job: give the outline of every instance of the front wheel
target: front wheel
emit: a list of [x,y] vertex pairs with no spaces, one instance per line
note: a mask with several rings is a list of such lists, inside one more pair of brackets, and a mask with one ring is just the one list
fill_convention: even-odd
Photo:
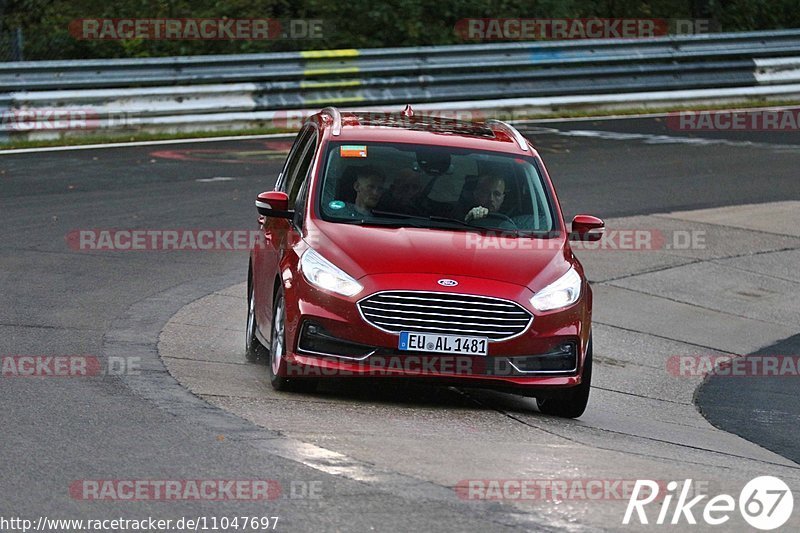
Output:
[[271,336],[271,345],[268,370],[271,386],[277,391],[313,391],[316,387],[316,380],[307,378],[289,379],[285,377],[287,372],[285,356],[286,352],[285,311],[285,300],[283,294],[279,291],[275,298],[273,313]]
[[248,297],[248,312],[246,326],[245,353],[246,360],[250,362],[256,362],[267,358],[267,350],[258,339],[256,335],[256,331],[258,327],[255,314],[255,303],[254,290],[251,282]]
[[566,418],[576,418],[581,416],[585,412],[588,402],[590,391],[592,372],[592,341],[590,337],[585,360],[581,383],[577,386],[564,391],[559,391],[552,396],[547,398],[537,398],[537,406],[542,413]]

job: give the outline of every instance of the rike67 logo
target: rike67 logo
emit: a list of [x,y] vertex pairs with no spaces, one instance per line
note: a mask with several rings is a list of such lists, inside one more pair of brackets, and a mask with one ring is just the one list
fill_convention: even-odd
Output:
[[791,516],[793,509],[793,495],[787,484],[777,477],[769,476],[760,476],[749,481],[741,491],[737,500],[729,494],[721,494],[713,497],[702,503],[709,496],[701,494],[690,498],[692,487],[692,479],[685,480],[682,485],[675,481],[668,482],[664,495],[660,492],[661,484],[652,480],[637,480],[629,500],[622,522],[626,526],[635,518],[641,524],[649,524],[652,516],[648,517],[645,507],[658,499],[661,504],[654,523],[658,525],[669,524],[698,524],[696,512],[707,525],[718,526],[727,523],[738,506],[739,513],[750,526],[759,530],[773,530],[785,524]]

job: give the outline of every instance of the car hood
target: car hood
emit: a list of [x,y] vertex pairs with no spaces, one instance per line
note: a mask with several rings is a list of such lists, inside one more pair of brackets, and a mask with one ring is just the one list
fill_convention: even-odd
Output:
[[309,225],[304,239],[308,245],[356,279],[369,275],[399,273],[428,273],[446,276],[467,276],[507,282],[527,287],[535,292],[555,280],[570,268],[572,254],[563,236],[546,239],[503,237],[475,232],[431,229],[427,228],[366,226],[315,221]]

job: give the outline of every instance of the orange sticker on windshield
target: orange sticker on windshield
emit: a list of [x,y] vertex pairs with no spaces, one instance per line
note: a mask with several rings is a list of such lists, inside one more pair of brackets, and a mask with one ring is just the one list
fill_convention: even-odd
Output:
[[367,158],[367,145],[342,145],[340,148],[340,157],[345,158]]

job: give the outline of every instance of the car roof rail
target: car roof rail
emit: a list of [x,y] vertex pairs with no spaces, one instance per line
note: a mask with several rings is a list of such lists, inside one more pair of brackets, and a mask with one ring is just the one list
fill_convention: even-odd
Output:
[[527,141],[523,135],[518,130],[508,123],[495,119],[487,119],[484,124],[497,126],[498,128],[503,130],[516,141],[521,150],[528,151],[528,146]]
[[341,114],[337,108],[330,106],[322,109],[321,113],[327,114],[331,117],[333,121],[332,130],[332,135],[337,136],[341,135],[342,123],[342,119]]

